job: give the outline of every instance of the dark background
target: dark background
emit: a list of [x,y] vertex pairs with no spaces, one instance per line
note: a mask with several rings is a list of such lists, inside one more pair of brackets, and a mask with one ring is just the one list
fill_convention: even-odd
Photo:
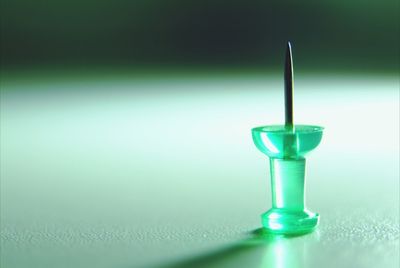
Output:
[[392,72],[397,72],[399,67],[399,0],[373,1],[354,0],[316,1],[204,0],[200,1],[178,0],[56,0],[1,0],[1,63],[3,69],[19,66],[78,65],[92,65],[151,66],[185,68],[189,66],[222,67],[280,67],[285,43],[288,39],[294,43],[295,58],[302,66],[314,70],[366,70]]

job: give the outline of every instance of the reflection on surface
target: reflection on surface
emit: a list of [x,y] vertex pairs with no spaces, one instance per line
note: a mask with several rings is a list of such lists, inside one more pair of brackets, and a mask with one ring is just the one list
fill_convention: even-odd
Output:
[[319,234],[318,231],[302,237],[292,237],[276,236],[270,239],[269,246],[265,250],[265,255],[263,256],[262,263],[260,268],[272,267],[277,268],[306,268],[308,262],[309,264],[308,255],[309,249],[313,242],[318,242],[319,238]]
[[206,254],[181,261],[175,263],[157,266],[159,268],[173,268],[196,267],[227,267],[238,268],[244,265],[249,268],[253,267],[256,268],[306,268],[309,261],[307,256],[310,248],[314,243],[319,241],[319,235],[318,231],[307,235],[299,236],[288,236],[268,234],[261,229],[251,232],[251,237],[236,244],[229,247]]

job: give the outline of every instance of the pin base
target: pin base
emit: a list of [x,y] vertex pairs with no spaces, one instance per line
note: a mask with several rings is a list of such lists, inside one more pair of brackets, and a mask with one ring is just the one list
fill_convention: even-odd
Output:
[[311,212],[307,210],[301,211],[294,211],[283,209],[273,208],[261,215],[262,223],[264,227],[267,232],[276,234],[293,235],[298,235],[308,233],[313,231],[317,227],[319,220],[319,214]]

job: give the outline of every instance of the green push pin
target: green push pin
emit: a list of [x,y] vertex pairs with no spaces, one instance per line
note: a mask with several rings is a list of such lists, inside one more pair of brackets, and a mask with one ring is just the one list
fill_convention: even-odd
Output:
[[262,215],[262,223],[265,229],[269,232],[279,234],[287,234],[292,235],[305,233],[313,231],[318,224],[319,219],[319,215],[306,209],[305,204],[305,194],[304,190],[305,182],[305,155],[318,146],[322,137],[323,127],[310,125],[293,125],[293,72],[291,46],[289,41],[287,47],[285,67],[285,125],[273,125],[257,127],[252,129],[252,135],[254,143],[259,150],[270,158],[272,201],[272,208]]

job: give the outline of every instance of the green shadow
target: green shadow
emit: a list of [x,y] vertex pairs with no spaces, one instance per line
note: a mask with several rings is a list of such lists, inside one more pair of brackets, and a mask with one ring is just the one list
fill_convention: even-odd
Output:
[[265,268],[269,267],[290,268],[301,268],[306,267],[305,255],[307,254],[307,249],[306,245],[311,241],[315,241],[318,236],[318,233],[307,235],[299,235],[293,236],[269,234],[262,229],[257,229],[249,233],[249,238],[241,241],[233,245],[204,254],[192,257],[167,264],[163,264],[151,267],[156,268],[195,268],[230,267],[234,268],[239,267],[244,267],[249,268],[254,267]]

